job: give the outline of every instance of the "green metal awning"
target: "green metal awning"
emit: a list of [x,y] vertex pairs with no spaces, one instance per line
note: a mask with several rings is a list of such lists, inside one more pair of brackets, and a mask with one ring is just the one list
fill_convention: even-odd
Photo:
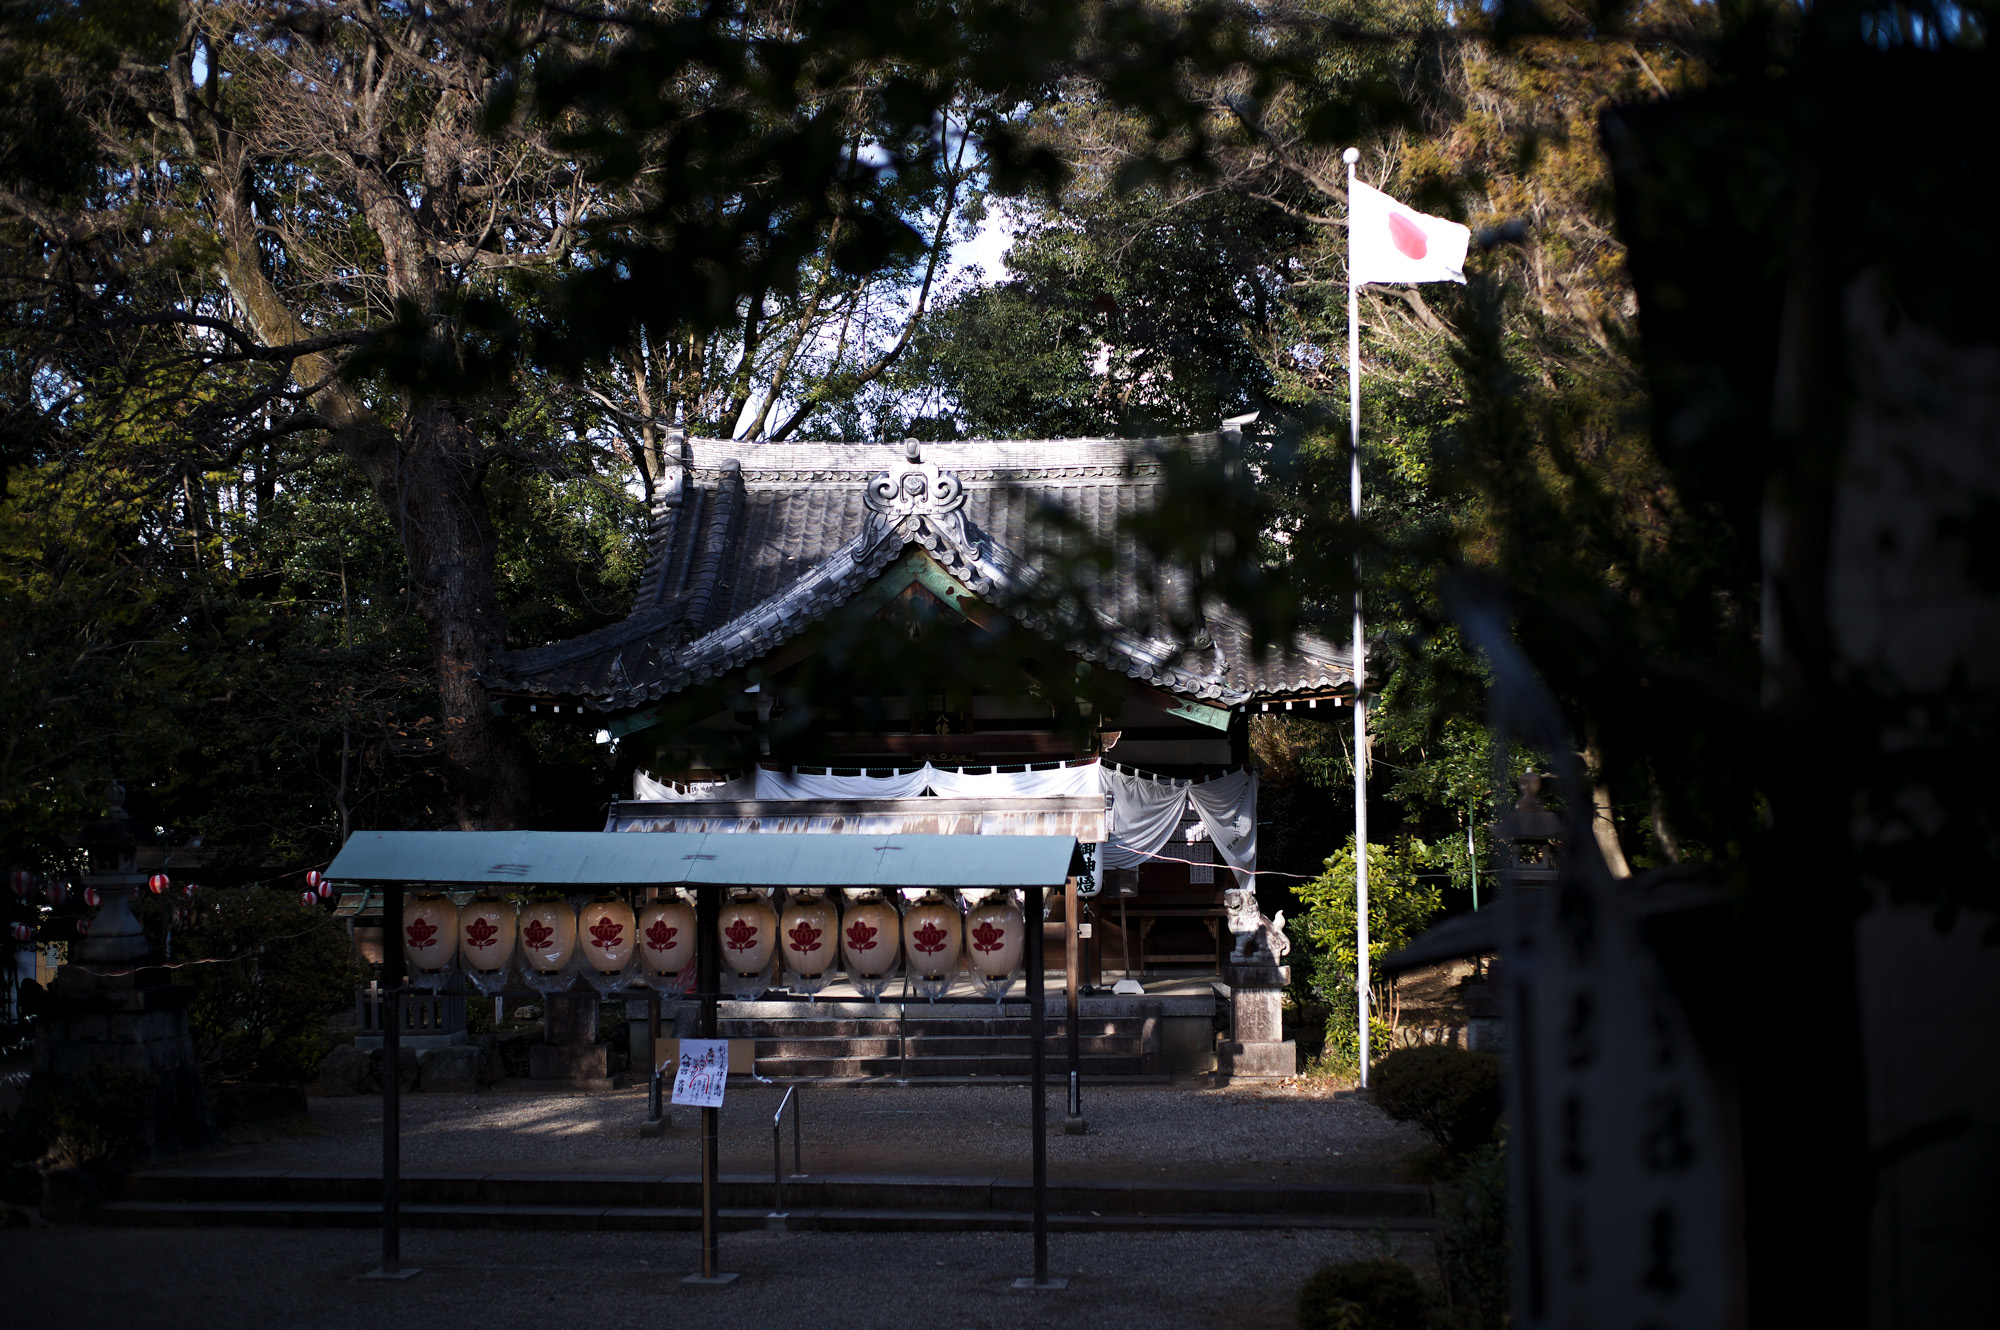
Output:
[[344,883],[595,886],[672,886],[691,885],[821,887],[1058,887],[1072,871],[1076,840],[1068,836],[845,835],[762,833],[451,832],[370,831],[354,833],[326,871],[328,879]]

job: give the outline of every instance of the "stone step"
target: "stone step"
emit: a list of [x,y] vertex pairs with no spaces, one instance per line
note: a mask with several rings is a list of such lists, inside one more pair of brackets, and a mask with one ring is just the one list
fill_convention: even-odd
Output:
[[[900,1046],[895,1038],[847,1038],[828,1036],[799,1038],[757,1038],[756,1055],[760,1062],[768,1058],[843,1056],[868,1057],[897,1055]],[[904,1042],[903,1051],[911,1058],[982,1056],[1028,1057],[1032,1050],[1031,1038],[958,1038],[939,1036],[913,1036]],[[1085,1055],[1141,1056],[1145,1049],[1137,1036],[1090,1036],[1079,1039],[1079,1051]],[[1052,1039],[1045,1041],[1045,1053],[1052,1058],[1066,1056],[1067,1040]]]
[[[906,1023],[890,1020],[800,1020],[796,1019],[720,1020],[717,1028],[723,1038],[802,1038],[806,1037],[895,1038],[899,1033],[912,1037],[983,1038],[1031,1038],[1027,1022],[1018,1020],[929,1020],[913,1018]],[[1137,1018],[1097,1018],[1079,1020],[1079,1034],[1101,1037],[1142,1037],[1147,1023]],[[1057,1020],[1045,1024],[1045,1035],[1052,1038],[1066,1035],[1067,1026]]]
[[[699,1231],[701,1214],[693,1208],[434,1205],[413,1203],[400,1206],[400,1224],[407,1229],[566,1231]],[[103,1203],[91,1213],[93,1224],[136,1227],[201,1227],[374,1228],[381,1222],[380,1206],[329,1202],[117,1202]],[[772,1229],[807,1232],[1030,1232],[1034,1223],[1031,1212],[800,1208],[791,1206],[780,1216],[767,1207],[720,1209],[718,1227],[731,1232]],[[1294,1213],[1250,1213],[1098,1214],[1051,1211],[1047,1227],[1056,1233],[1281,1230],[1427,1231],[1436,1228],[1433,1219]]]
[[[839,1056],[757,1057],[757,1074],[780,1079],[856,1078],[941,1077],[1018,1078],[1025,1081],[1032,1073],[1032,1060],[1026,1052],[1011,1056],[968,1055],[899,1059],[893,1049],[881,1056]],[[1159,1074],[1146,1056],[1135,1054],[1118,1055],[1099,1054],[1080,1057],[1080,1073],[1098,1077],[1133,1077]],[[1066,1062],[1051,1053],[1046,1070],[1052,1081],[1066,1069]]]
[[[1363,1221],[1424,1220],[1432,1214],[1429,1189],[1406,1184],[1183,1182],[1178,1181],[1105,1183],[1051,1182],[1046,1193],[1050,1211],[1102,1217],[1275,1216],[1294,1221],[1315,1217]],[[701,1181],[694,1175],[412,1174],[401,1178],[404,1209],[484,1211],[696,1213]],[[333,1216],[350,1209],[379,1217],[380,1177],[368,1174],[179,1169],[132,1173],[112,1184],[109,1200],[136,1215],[181,1207],[217,1207],[252,1213],[262,1209],[279,1214],[316,1207]],[[787,1211],[1025,1214],[1032,1206],[1032,1186],[1026,1180],[989,1177],[835,1175],[807,1174],[785,1179]],[[724,1210],[769,1211],[774,1198],[769,1175],[725,1174],[719,1180],[719,1203]]]

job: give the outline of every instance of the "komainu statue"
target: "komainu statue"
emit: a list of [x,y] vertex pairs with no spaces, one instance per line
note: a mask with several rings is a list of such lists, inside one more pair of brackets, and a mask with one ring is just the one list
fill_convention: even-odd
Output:
[[1254,965],[1278,965],[1292,947],[1283,929],[1285,915],[1281,910],[1273,919],[1261,914],[1254,888],[1232,888],[1224,892],[1227,922],[1233,941],[1229,959],[1232,963]]

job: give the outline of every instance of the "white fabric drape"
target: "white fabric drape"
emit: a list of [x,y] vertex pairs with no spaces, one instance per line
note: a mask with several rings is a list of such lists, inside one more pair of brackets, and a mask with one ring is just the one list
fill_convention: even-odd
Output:
[[634,799],[650,801],[729,800],[749,799],[754,797],[754,781],[748,775],[727,781],[690,784],[684,789],[657,780],[642,770],[634,770]]
[[916,797],[924,791],[929,769],[927,765],[887,776],[815,774],[759,768],[755,773],[756,798],[766,800],[791,799],[875,799]]
[[1239,885],[1250,886],[1256,864],[1257,842],[1256,810],[1258,782],[1256,771],[1244,770],[1192,785],[1187,792],[1188,799],[1223,859],[1236,872]]
[[1033,770],[972,774],[926,766],[926,784],[934,794],[945,797],[980,797],[1003,796],[1026,797],[1088,796],[1101,794],[1100,775],[1101,763],[1085,762],[1072,766]]
[[1106,869],[1138,868],[1167,843],[1178,825],[1189,787],[1184,783],[1148,778],[1107,767],[1102,769],[1102,788],[1112,796],[1109,841],[1100,853],[1100,865]]
[[1184,809],[1191,806],[1222,859],[1247,886],[1256,867],[1258,777],[1254,771],[1239,771],[1198,783],[1161,779],[1089,761],[1049,769],[971,774],[925,765],[886,776],[814,774],[761,768],[731,781],[691,786],[683,791],[635,771],[635,798],[654,801],[725,800],[889,799],[917,797],[927,790],[941,797],[1001,797],[1110,796],[1109,838],[1099,860],[1105,869],[1136,868],[1157,855],[1177,830]]

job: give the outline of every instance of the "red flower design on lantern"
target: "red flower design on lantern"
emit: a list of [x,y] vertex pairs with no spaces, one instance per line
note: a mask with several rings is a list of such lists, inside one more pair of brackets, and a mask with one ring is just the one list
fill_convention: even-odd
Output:
[[[428,949],[436,944],[437,927],[424,919],[418,919],[407,926],[406,932],[410,946],[418,950]],[[305,893],[309,898],[313,893]]]
[[593,945],[604,950],[621,944],[623,924],[607,916],[601,916],[598,922],[590,927],[589,931]]
[[531,949],[542,949],[547,947],[554,938],[554,929],[541,919],[530,920],[523,932],[523,937]]
[[862,952],[872,949],[877,945],[875,940],[879,930],[863,921],[857,920],[846,929],[847,944],[855,951]]
[[989,921],[982,921],[972,930],[971,934],[976,951],[985,952],[997,951],[1003,944],[1005,935],[1003,930]]
[[745,951],[754,945],[758,930],[757,926],[739,917],[731,923],[724,933],[728,947],[734,950]]
[[497,925],[484,916],[477,916],[465,929],[466,940],[472,947],[483,948],[494,945],[499,932]]
[[806,953],[821,949],[820,938],[823,932],[807,921],[801,921],[788,933],[793,950]]
[[649,947],[654,950],[664,951],[672,948],[673,940],[678,932],[677,928],[667,925],[664,919],[658,919],[645,931]]
[[946,932],[933,921],[927,921],[911,935],[918,950],[927,954],[942,952],[947,936]]

